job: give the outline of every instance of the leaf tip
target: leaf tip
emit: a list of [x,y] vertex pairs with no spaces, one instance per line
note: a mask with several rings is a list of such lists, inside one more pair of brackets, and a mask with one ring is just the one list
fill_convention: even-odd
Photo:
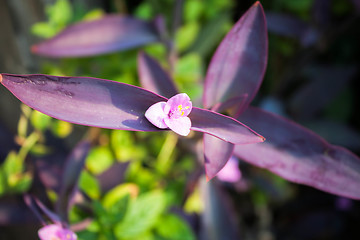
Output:
[[260,1],[257,1],[252,5],[256,6],[260,5]]

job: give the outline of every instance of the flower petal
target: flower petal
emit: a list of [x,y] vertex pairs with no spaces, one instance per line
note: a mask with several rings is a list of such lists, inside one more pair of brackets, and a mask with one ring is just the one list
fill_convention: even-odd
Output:
[[38,234],[40,239],[43,240],[45,240],[58,239],[53,237],[58,237],[57,235],[58,231],[61,231],[62,229],[59,225],[53,224],[45,226],[43,228],[39,229]]
[[145,113],[145,117],[154,125],[159,128],[161,128],[163,129],[168,127],[166,123],[165,125],[164,119],[168,117],[166,115],[164,112],[164,108],[166,104],[166,102],[160,102],[153,104]]
[[167,126],[173,131],[178,134],[183,136],[187,136],[189,134],[191,126],[191,122],[190,118],[186,117],[182,117],[174,119],[166,118],[164,120]]
[[189,96],[185,93],[181,93],[172,97],[168,100],[166,105],[164,109],[165,114],[171,113],[172,114],[171,118],[175,118],[184,117],[188,116],[192,109],[192,103],[190,100]]

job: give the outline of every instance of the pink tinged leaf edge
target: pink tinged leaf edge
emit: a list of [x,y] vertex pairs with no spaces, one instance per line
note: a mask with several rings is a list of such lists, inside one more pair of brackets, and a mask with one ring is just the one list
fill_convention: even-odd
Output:
[[346,149],[342,147],[329,144],[322,138],[311,131],[295,123],[277,115],[255,108],[249,108],[238,118],[246,123],[251,122],[253,126],[264,133],[268,138],[266,142],[262,144],[250,145],[239,145],[235,146],[234,154],[243,160],[256,166],[267,169],[272,172],[290,181],[311,186],[320,190],[345,197],[356,199],[360,199],[360,158]]
[[203,99],[203,105],[207,108],[212,108],[215,104],[227,101],[230,98],[236,97],[244,94],[248,94],[248,98],[240,111],[245,110],[256,94],[262,82],[266,70],[268,51],[268,42],[266,22],[264,11],[261,4],[257,1],[240,19],[222,41],[211,60],[206,76],[205,81]]
[[215,137],[208,134],[204,134],[203,138],[204,150],[204,161],[206,177],[207,182],[217,175],[223,168],[231,157],[233,153],[234,149],[234,144],[227,142]]
[[179,93],[173,81],[169,75],[160,65],[156,60],[145,53],[141,51],[138,55],[138,72],[141,84],[142,87],[148,90],[156,93],[165,97],[169,98]]
[[71,57],[81,57],[97,55],[136,47],[161,40],[154,23],[121,15],[109,15],[102,18],[90,21],[85,21],[69,26],[57,35],[36,45],[32,46],[31,51],[36,54],[54,58]]

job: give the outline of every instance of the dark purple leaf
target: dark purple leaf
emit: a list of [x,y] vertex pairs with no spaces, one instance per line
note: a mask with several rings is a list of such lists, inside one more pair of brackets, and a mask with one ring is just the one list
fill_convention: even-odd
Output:
[[144,45],[149,43],[158,41],[159,39],[158,33],[156,27],[153,23],[146,22],[142,20],[120,15],[109,15],[97,20],[80,22],[80,23],[70,26],[54,37],[41,43],[32,47],[32,51],[37,54],[55,58],[70,57],[77,57],[90,56],[128,49]]
[[107,192],[118,185],[118,184],[123,182],[125,177],[125,173],[129,165],[129,162],[116,162],[109,168],[105,171],[99,175],[97,176],[100,186],[101,191],[103,192]]
[[[144,116],[146,110],[152,105],[161,101],[167,101],[167,99],[144,89],[126,84],[107,80],[85,77],[61,77],[45,75],[23,75],[1,74],[0,79],[1,83],[25,104],[41,112],[58,119],[78,124],[105,128],[138,131],[159,131],[161,130],[150,123]],[[189,116],[192,121],[192,130],[198,131],[210,134],[232,143],[237,144],[260,142],[265,139],[246,126],[234,119],[217,113],[202,109],[194,108]]]
[[264,12],[260,2],[256,2],[240,19],[226,36],[217,49],[212,59],[205,79],[205,83],[203,99],[203,103],[206,108],[210,108],[219,103],[224,102],[232,98],[242,96],[248,93],[248,97],[243,107],[244,111],[256,94],[261,83],[265,72],[267,61],[267,51],[268,45],[266,23]]
[[42,215],[39,211],[38,207],[34,199],[28,194],[24,194],[24,201],[25,203],[30,209],[33,213],[44,226],[46,224],[46,220],[42,217]]
[[327,192],[355,199],[360,199],[360,158],[344,148],[330,144],[316,134],[297,124],[281,117],[255,108],[250,108],[243,113],[239,119],[244,122],[250,124],[259,131],[268,137],[267,141],[261,144],[242,145],[235,146],[234,154],[242,159],[254,165],[265,168],[278,175],[290,181],[311,186]]
[[266,139],[255,132],[251,129],[245,125],[234,119],[230,117],[225,116],[212,111],[201,109],[194,107],[191,112],[189,116],[192,122],[191,130],[199,131],[205,133],[215,136],[227,142],[235,144],[246,144],[253,143],[262,142]]
[[160,130],[151,124],[144,116],[145,111],[153,104],[160,101],[166,101],[166,99],[153,93],[137,87],[117,82],[87,77],[60,77],[44,75],[16,75],[2,74],[2,84],[6,87],[25,104],[41,112],[58,119],[78,124],[106,128],[139,131],[156,131]]
[[35,201],[36,204],[42,212],[44,214],[54,223],[56,223],[58,224],[62,222],[60,217],[56,214],[47,208],[40,200],[35,197],[33,197]]
[[307,84],[296,92],[290,103],[290,106],[295,114],[299,115],[304,118],[310,118],[321,110],[335,98],[347,85],[357,71],[356,67],[352,66],[317,66],[316,68],[308,69],[308,77],[312,80]]
[[140,52],[138,56],[138,70],[141,83],[142,87],[165,97],[170,98],[175,95],[179,93],[175,86],[173,81],[170,77],[168,73],[163,70],[163,69],[157,61],[145,53]]
[[205,169],[207,180],[211,180],[225,165],[232,155],[233,153],[234,148],[234,144],[227,142],[224,141],[220,139],[207,134],[204,134],[204,149],[205,165]]
[[58,193],[60,192],[61,184],[61,180],[63,173],[64,164],[66,156],[64,156],[64,154],[58,152],[58,154],[54,153],[49,155],[43,156],[39,158],[34,159],[35,166],[36,168],[36,172],[38,176],[41,183],[42,184],[47,188],[49,188],[54,191]]
[[221,113],[223,112],[227,112],[229,116],[235,117],[235,118],[241,114],[242,109],[244,109],[244,105],[246,104],[246,99],[248,98],[248,94],[244,94],[230,99],[222,103],[215,104],[211,110],[217,112]]
[[[304,125],[318,134],[329,142],[336,145],[340,145],[350,149],[356,150],[360,149],[360,133],[354,129],[344,123],[340,122],[336,122],[327,120],[319,120],[317,121],[311,121],[304,123]],[[331,131],[328,130],[331,129]]]
[[239,235],[239,229],[236,222],[238,217],[234,208],[233,202],[228,194],[220,188],[218,181],[205,182],[204,179],[201,179],[200,186],[203,199],[205,206],[204,211],[201,217],[201,228],[200,235],[199,239],[203,240],[214,239],[241,239]]
[[77,189],[77,185],[80,174],[82,169],[83,169],[85,160],[90,149],[90,142],[80,142],[74,149],[66,161],[62,178],[60,193],[58,197],[56,209],[57,213],[61,216],[62,220],[67,221],[67,214],[71,205],[73,196]]
[[8,227],[12,225],[14,226],[18,226],[21,224],[28,224],[30,223],[35,224],[37,219],[24,202],[22,196],[20,195],[9,195],[7,196],[1,196],[0,201],[0,226],[6,226]]
[[327,0],[315,0],[312,9],[312,13],[313,19],[317,26],[323,28],[324,28],[328,27],[331,22],[331,16],[332,6],[332,2]]
[[279,35],[288,37],[297,38],[305,47],[313,45],[318,39],[318,32],[309,24],[300,19],[293,16],[277,13],[267,12],[266,14],[267,26],[269,31],[275,33]]

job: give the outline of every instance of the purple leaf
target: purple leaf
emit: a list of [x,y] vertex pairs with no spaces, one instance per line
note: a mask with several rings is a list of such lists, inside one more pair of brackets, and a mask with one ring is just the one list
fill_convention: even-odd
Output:
[[[158,102],[167,101],[167,99],[144,89],[126,84],[107,80],[85,77],[61,77],[45,75],[22,75],[2,74],[0,77],[0,82],[9,90],[21,101],[25,104],[43,113],[58,119],[78,124],[105,128],[138,131],[161,131],[145,118],[145,111],[152,105]],[[202,109],[194,108],[189,116],[192,122],[192,130],[210,134],[229,142],[236,144],[259,142],[265,139],[246,126],[234,119],[217,113]]]
[[80,22],[80,23],[70,26],[54,37],[32,47],[32,51],[37,54],[55,58],[70,57],[77,57],[90,56],[128,49],[144,45],[153,42],[159,41],[158,33],[155,24],[126,16],[116,15],[109,15],[97,20]]
[[266,23],[263,9],[260,3],[256,2],[240,19],[226,36],[217,49],[212,59],[205,79],[205,83],[203,99],[203,103],[206,108],[210,108],[219,103],[227,101],[229,99],[247,94],[248,96],[242,110],[246,108],[252,100],[257,92],[261,83],[265,72],[267,61],[267,51],[268,45]]
[[203,240],[214,239],[241,239],[239,235],[239,228],[237,222],[238,217],[236,213],[237,212],[234,207],[234,204],[228,193],[223,190],[220,186],[218,181],[205,182],[204,179],[200,179],[200,185],[203,201],[205,206],[203,214],[201,216],[201,226],[199,239]]
[[133,86],[117,82],[87,77],[62,77],[43,75],[18,75],[2,74],[2,84],[6,87],[25,104],[41,112],[58,119],[78,124],[106,128],[139,131],[156,131],[161,130],[154,126],[145,118],[144,113],[151,105],[160,101],[166,101],[166,99],[146,90]]
[[145,53],[140,52],[138,56],[138,70],[141,83],[142,87],[148,90],[169,98],[179,93],[175,86],[173,81],[170,77],[167,72],[165,72],[158,62],[154,59]]
[[30,210],[28,206],[24,203],[23,198],[21,195],[2,195],[0,198],[0,228],[5,227],[3,226],[8,227],[12,225],[16,225],[35,224],[37,223],[37,219],[34,215]]
[[62,220],[67,221],[67,214],[70,208],[70,204],[72,201],[73,196],[77,189],[77,185],[80,174],[82,169],[83,169],[85,160],[90,149],[90,143],[86,142],[80,142],[74,149],[66,161],[62,178],[62,183],[59,196],[58,197],[56,209],[57,213],[61,216]]
[[242,110],[244,109],[244,105],[246,104],[246,99],[248,98],[248,94],[244,94],[230,99],[222,103],[215,104],[211,110],[219,113],[226,112],[231,116],[236,118],[236,117],[240,115]]
[[109,191],[120,183],[124,181],[126,170],[127,170],[130,163],[131,162],[116,162],[109,168],[97,176],[98,181],[100,185],[100,189],[104,192],[108,192]]
[[298,116],[305,118],[310,118],[321,110],[332,101],[335,97],[339,95],[343,89],[347,86],[357,72],[357,68],[354,66],[338,66],[330,65],[328,66],[315,66],[317,67],[307,69],[309,77],[312,81],[297,90],[290,102],[290,106],[293,112]]
[[307,129],[293,122],[276,115],[254,108],[250,108],[243,113],[239,119],[246,123],[250,123],[259,131],[268,137],[267,141],[261,144],[235,146],[234,153],[240,158],[250,163],[259,167],[265,168],[278,175],[290,181],[311,186],[327,192],[355,199],[360,199],[360,158],[344,148],[330,144],[320,137]]
[[317,31],[309,24],[295,17],[288,15],[277,13],[267,12],[266,15],[267,25],[269,31],[277,34],[283,36],[295,38],[299,39],[303,46],[307,47],[313,45],[318,39],[319,35]]
[[245,125],[234,119],[230,117],[225,116],[212,111],[197,108],[193,107],[192,111],[189,116],[192,122],[192,126],[191,129],[197,131],[210,134],[223,140],[235,144],[246,144],[253,143],[262,142],[266,139],[255,132],[251,129]]
[[205,169],[207,180],[210,180],[223,168],[230,158],[232,156],[234,148],[234,144],[227,142],[207,134],[204,134],[204,149],[205,165]]

